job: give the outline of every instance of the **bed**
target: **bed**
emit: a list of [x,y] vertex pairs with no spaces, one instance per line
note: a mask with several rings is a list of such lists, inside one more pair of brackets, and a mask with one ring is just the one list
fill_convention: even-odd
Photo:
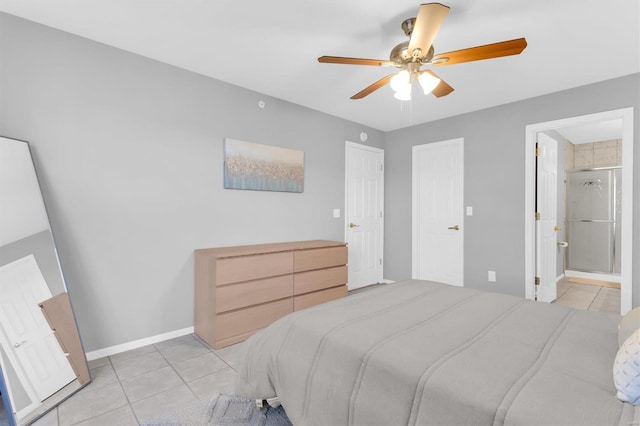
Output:
[[427,281],[410,280],[381,286],[335,301],[288,315],[247,340],[246,358],[239,371],[236,393],[254,399],[279,398],[290,420],[297,425],[353,425],[448,424],[623,425],[640,424],[638,407],[617,399],[611,369],[618,349],[618,315],[581,311],[557,305],[538,303],[511,296],[449,286]]

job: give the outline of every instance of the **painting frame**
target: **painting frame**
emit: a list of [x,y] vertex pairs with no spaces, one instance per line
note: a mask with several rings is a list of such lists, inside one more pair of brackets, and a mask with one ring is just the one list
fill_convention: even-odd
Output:
[[223,145],[224,168],[223,175],[223,184],[225,189],[300,193],[304,192],[304,151],[281,147],[250,142],[225,137]]

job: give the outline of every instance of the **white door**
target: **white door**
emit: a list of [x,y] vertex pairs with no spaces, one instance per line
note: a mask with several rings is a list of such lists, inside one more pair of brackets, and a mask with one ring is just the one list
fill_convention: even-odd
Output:
[[413,147],[413,230],[412,235],[413,245],[412,274],[413,278],[434,281],[463,287],[463,218],[463,165],[464,143],[463,138],[452,140],[422,145]]
[[384,192],[384,150],[356,143],[346,142],[346,159],[345,220],[346,226],[345,239],[348,244],[349,261],[348,266],[348,288],[352,290],[366,285],[382,282],[383,276],[383,220]]
[[536,211],[539,215],[539,220],[536,220],[536,275],[539,279],[539,283],[536,296],[538,301],[551,302],[557,298],[556,266],[557,252],[557,233],[559,229],[557,221],[558,144],[556,140],[544,133],[538,133],[537,142],[537,172]]
[[51,293],[33,255],[29,255],[0,268],[0,292],[3,296],[0,302],[0,342],[16,372],[32,400],[42,401],[75,379],[75,375],[53,332],[37,304],[52,297]]

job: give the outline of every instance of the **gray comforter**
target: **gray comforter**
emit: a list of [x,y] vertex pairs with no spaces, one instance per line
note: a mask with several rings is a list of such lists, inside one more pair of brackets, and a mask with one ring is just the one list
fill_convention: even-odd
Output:
[[453,287],[436,283],[412,280],[384,286],[288,315],[249,339],[246,360],[241,366],[237,387],[237,394],[257,399],[279,397],[291,421],[297,425],[377,425],[438,424],[627,425],[639,419],[633,406],[616,399],[611,369],[617,349],[617,316],[576,310],[552,304],[535,303],[514,297]]

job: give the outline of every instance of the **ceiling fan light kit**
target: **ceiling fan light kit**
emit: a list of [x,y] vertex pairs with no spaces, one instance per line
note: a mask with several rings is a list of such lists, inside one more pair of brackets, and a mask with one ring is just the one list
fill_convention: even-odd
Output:
[[431,70],[420,70],[423,65],[443,66],[520,54],[527,46],[526,38],[521,38],[439,54],[435,54],[433,42],[441,26],[449,12],[450,7],[437,3],[428,3],[420,5],[417,17],[406,19],[401,26],[409,40],[397,45],[392,49],[389,60],[370,59],[329,56],[322,56],[317,59],[321,63],[376,66],[392,66],[400,69],[399,73],[387,75],[351,97],[351,99],[361,99],[389,83],[393,90],[395,99],[406,100],[411,100],[411,87],[412,80],[417,80],[425,95],[431,93],[438,98],[449,94],[455,90]]
[[441,79],[425,71],[421,72],[413,72],[411,73],[407,70],[403,70],[391,77],[389,84],[394,92],[394,98],[401,100],[411,100],[412,79],[417,80],[425,95],[430,93],[440,84]]

